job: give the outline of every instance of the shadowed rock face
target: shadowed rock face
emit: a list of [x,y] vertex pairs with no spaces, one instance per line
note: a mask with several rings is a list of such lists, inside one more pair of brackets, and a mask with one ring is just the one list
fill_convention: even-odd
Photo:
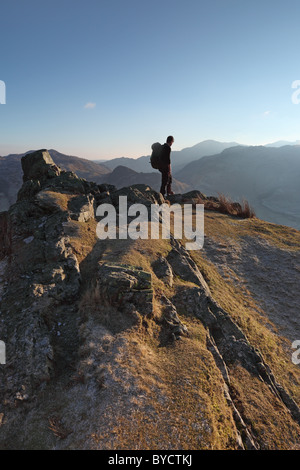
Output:
[[47,150],[39,150],[39,151],[28,154],[22,157],[21,162],[23,173],[23,182],[30,180],[45,180],[45,179],[60,175],[61,171],[54,162]]

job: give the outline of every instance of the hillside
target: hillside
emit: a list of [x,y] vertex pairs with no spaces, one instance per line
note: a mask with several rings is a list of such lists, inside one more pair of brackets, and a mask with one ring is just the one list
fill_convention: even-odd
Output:
[[300,176],[300,146],[269,147],[260,146],[246,147],[238,147],[227,149],[219,154],[198,160],[187,165],[180,171],[175,173],[175,177],[196,189],[200,187],[203,192],[212,195],[223,193],[235,200],[241,201],[244,197],[252,205],[258,217],[267,221],[286,225],[300,229],[300,214],[299,210],[300,202],[299,182]]
[[78,174],[79,177],[83,178],[97,182],[99,178],[103,175],[110,173],[110,169],[104,164],[95,163],[91,160],[83,158],[67,155],[61,153],[50,148],[49,153],[56,164],[60,166],[63,170],[72,171]]
[[[145,205],[169,203],[147,185],[136,185],[121,189],[89,182],[55,165],[47,151],[40,151],[23,158],[24,183],[18,194],[18,200],[8,211],[0,213],[0,252],[1,340],[6,343],[6,364],[0,365],[0,449],[102,450],[143,449],[187,450],[300,449],[300,369],[291,361],[291,342],[300,337],[298,316],[300,270],[300,231],[253,218],[244,219],[205,209],[205,238],[203,250],[186,251],[184,239],[97,239],[96,232],[98,220],[94,210],[104,202],[117,208],[119,195],[128,195],[129,205],[138,202]],[[179,197],[177,203],[213,202],[197,191]]]
[[[238,143],[232,142],[221,142],[213,140],[205,140],[191,147],[185,148],[179,151],[172,150],[172,168],[174,172],[178,171],[189,163],[205,156],[213,155],[219,153],[225,149],[239,145]],[[149,155],[140,157],[136,159],[127,157],[115,158],[104,162],[105,165],[112,170],[119,166],[125,166],[137,172],[155,172],[150,164],[151,144],[149,147]]]

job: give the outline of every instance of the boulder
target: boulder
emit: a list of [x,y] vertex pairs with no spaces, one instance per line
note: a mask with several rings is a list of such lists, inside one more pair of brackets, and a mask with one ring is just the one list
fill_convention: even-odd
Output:
[[176,308],[170,300],[163,294],[162,294],[160,298],[161,303],[163,308],[163,315],[162,319],[168,326],[172,339],[178,339],[183,336],[188,336],[189,334],[187,327],[182,323],[178,316]]
[[157,204],[159,205],[165,202],[165,201],[162,195],[151,188],[150,186],[142,184],[138,184],[127,187],[125,187],[112,193],[111,198],[112,202],[117,208],[119,203],[119,196],[126,196],[128,205],[129,206],[133,204],[142,204],[149,208],[153,204]]
[[161,256],[153,263],[152,267],[154,272],[157,277],[165,282],[168,286],[172,287],[173,285],[173,274],[172,269],[170,265],[166,259],[162,256]]
[[23,182],[31,180],[37,180],[42,181],[60,175],[61,171],[59,167],[55,164],[48,151],[44,149],[27,154],[21,158],[21,162],[23,173]]
[[79,195],[74,197],[69,201],[68,208],[71,213],[70,215],[71,219],[81,222],[86,222],[91,219],[93,219],[95,215],[94,202],[94,197],[91,195]]
[[201,204],[202,202],[203,204],[206,199],[206,196],[201,192],[198,190],[192,190],[182,195],[183,199],[183,203]]
[[101,297],[108,301],[111,305],[116,307],[124,312],[129,312],[135,308],[141,315],[148,315],[152,313],[153,307],[153,299],[152,278],[151,273],[144,271],[142,268],[124,264],[112,263],[102,263],[99,265],[98,276],[99,286]]

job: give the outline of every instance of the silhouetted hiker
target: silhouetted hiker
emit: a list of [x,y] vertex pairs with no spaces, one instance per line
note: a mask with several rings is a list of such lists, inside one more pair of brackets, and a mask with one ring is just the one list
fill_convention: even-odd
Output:
[[171,147],[174,141],[173,136],[168,136],[165,145],[164,143],[161,149],[160,160],[160,166],[159,170],[162,174],[162,176],[160,192],[163,196],[168,195],[174,194],[171,188],[172,183],[171,164],[171,157],[170,159],[171,151]]

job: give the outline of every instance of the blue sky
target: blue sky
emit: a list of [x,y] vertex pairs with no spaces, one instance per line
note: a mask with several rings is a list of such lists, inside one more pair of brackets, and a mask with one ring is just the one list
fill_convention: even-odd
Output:
[[163,140],[170,134],[175,136],[174,150],[179,150],[207,139],[238,142],[253,145],[282,140],[300,140],[300,105],[292,103],[292,82],[300,79],[299,51],[300,47],[300,2],[296,0],[161,0],[10,0],[1,2],[0,58],[0,79],[6,84],[6,104],[0,105],[0,155],[24,152],[31,149],[53,148],[64,153],[95,159],[124,156],[135,157],[149,154],[151,143]]

